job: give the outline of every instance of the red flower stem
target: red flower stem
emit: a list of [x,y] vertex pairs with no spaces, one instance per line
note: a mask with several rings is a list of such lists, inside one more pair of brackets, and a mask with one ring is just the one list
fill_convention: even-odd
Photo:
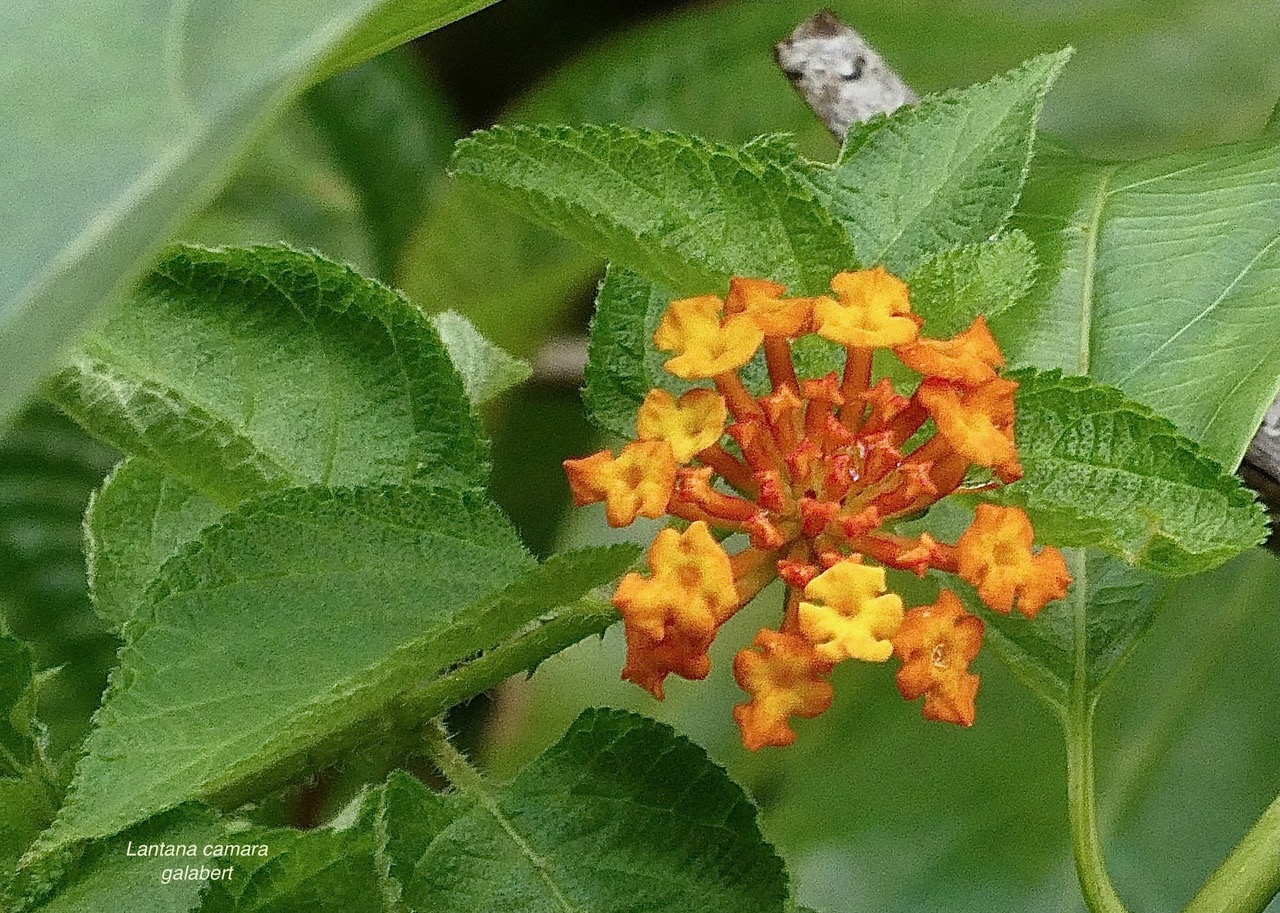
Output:
[[786,385],[794,390],[799,390],[799,384],[794,365],[789,341],[783,337],[766,337],[764,341],[764,348],[768,370],[772,386],[775,391]]
[[845,402],[841,410],[841,420],[845,427],[855,434],[861,429],[866,404],[862,397],[870,387],[872,372],[873,350],[864,348],[848,347],[845,370],[841,392]]
[[730,412],[738,422],[744,422],[764,419],[763,411],[744,385],[740,377],[735,372],[725,372],[714,377],[715,386],[725,401]]
[[711,467],[721,477],[736,489],[745,493],[754,494],[758,492],[758,487],[752,476],[752,470],[747,464],[730,453],[721,444],[717,443],[696,454],[696,458],[703,464]]
[[927,411],[914,395],[910,399],[908,406],[898,415],[885,425],[885,429],[891,434],[895,445],[900,447],[923,426],[929,416]]

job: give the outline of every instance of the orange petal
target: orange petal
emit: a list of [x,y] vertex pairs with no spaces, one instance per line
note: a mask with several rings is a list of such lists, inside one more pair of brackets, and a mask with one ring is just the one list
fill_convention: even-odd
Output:
[[895,348],[895,353],[904,364],[921,374],[936,377],[969,386],[977,386],[992,380],[997,376],[995,369],[1003,366],[1005,362],[997,342],[991,334],[984,316],[979,316],[968,330],[950,339],[940,340],[920,338],[914,342]]
[[804,637],[763,629],[754,640],[755,649],[744,649],[737,654],[734,665],[735,678],[740,686],[751,695],[750,701],[734,708],[734,716],[742,734],[744,745],[753,751],[765,746],[785,746],[795,741],[796,734],[788,722],[794,716],[813,718],[830,708],[834,697],[833,689],[825,677],[831,666],[819,659]]
[[984,622],[965,611],[959,599],[950,590],[943,590],[934,604],[908,610],[894,638],[894,651],[904,662],[897,675],[898,687],[904,698],[910,701],[926,695],[924,715],[927,719],[971,726],[976,718],[975,700],[980,677],[969,672],[969,667],[981,648],[984,632]]
[[975,586],[984,603],[1002,614],[1008,614],[1015,606],[1029,618],[1034,618],[1047,603],[1065,596],[1071,580],[1064,558],[1056,548],[1045,548],[1037,555],[1032,552],[1034,532],[1028,516],[1019,508],[979,504],[974,521],[957,542],[957,565],[960,576]]

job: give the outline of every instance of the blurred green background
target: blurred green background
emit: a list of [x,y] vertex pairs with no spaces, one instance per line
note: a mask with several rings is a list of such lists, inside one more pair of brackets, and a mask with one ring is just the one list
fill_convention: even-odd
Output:
[[[245,158],[235,182],[179,236],[210,243],[288,242],[322,251],[403,288],[422,308],[461,310],[503,345],[538,363],[537,376],[485,416],[495,447],[494,491],[537,553],[613,536],[596,510],[569,513],[560,461],[602,444],[584,420],[573,373],[601,264],[448,181],[442,170],[455,138],[496,121],[616,122],[696,132],[728,142],[777,131],[794,132],[811,156],[830,158],[837,149],[772,63],[771,46],[818,7],[814,0],[717,3],[504,0],[499,4],[312,90]],[[617,631],[549,661],[528,681],[510,682],[471,715],[471,739],[494,772],[506,775],[553,740],[583,706],[629,706],[670,721],[708,748],[761,803],[765,830],[791,865],[800,899],[823,911],[1080,911],[1066,833],[1064,755],[1053,722],[989,655],[979,661],[984,681],[979,725],[967,732],[925,722],[897,697],[888,668],[840,669],[835,710],[802,727],[797,747],[750,756],[739,746],[729,710],[740,698],[727,667],[734,645],[749,640],[760,614],[727,630],[709,682],[673,685],[663,706],[618,681],[622,650]],[[1103,825],[1115,881],[1134,912],[1171,910],[1188,898],[1280,787],[1279,560],[1259,551],[1179,587],[1152,631],[1104,696],[1099,743]],[[1231,141],[1257,132],[1280,94],[1280,8],[1271,0],[989,0],[937,2],[832,2],[921,93],[981,81],[1036,53],[1071,44],[1078,52],[1048,100],[1041,126],[1097,157],[1131,157]],[[33,644],[42,665],[56,669],[41,699],[55,749],[73,748],[83,735],[117,645],[89,609],[80,550],[79,515],[114,456],[46,408],[34,408],[0,446],[0,609],[8,626]]]

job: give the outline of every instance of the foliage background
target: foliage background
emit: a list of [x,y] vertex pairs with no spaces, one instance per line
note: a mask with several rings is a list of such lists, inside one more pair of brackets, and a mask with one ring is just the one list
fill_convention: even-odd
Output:
[[[214,243],[293,241],[400,283],[424,308],[462,310],[493,338],[532,358],[552,339],[583,333],[599,264],[451,185],[441,172],[452,141],[471,128],[515,120],[611,121],[692,130],[729,142],[776,129],[797,132],[810,155],[831,157],[836,149],[773,66],[768,46],[814,9],[810,2],[685,3],[507,0],[392,55],[320,86],[264,137],[230,186],[180,237]],[[835,711],[802,727],[798,747],[751,757],[738,744],[728,709],[738,698],[723,653],[710,683],[673,686],[665,706],[617,681],[622,639],[615,632],[547,662],[529,682],[512,682],[460,719],[487,766],[511,773],[553,740],[584,705],[628,706],[670,721],[709,749],[761,803],[764,829],[793,868],[802,901],[824,910],[1081,910],[1067,839],[1062,748],[1053,722],[989,653],[979,663],[984,679],[980,724],[968,733],[925,723],[897,697],[887,669],[842,670]],[[1188,898],[1280,787],[1280,724],[1273,710],[1280,683],[1279,561],[1259,551],[1179,586],[1152,632],[1107,691],[1099,736],[1103,826],[1115,879],[1134,910],[1155,909],[1168,897]],[[921,92],[980,81],[1039,51],[1074,45],[1078,53],[1049,97],[1042,126],[1091,155],[1126,156],[1206,146],[1255,134],[1280,92],[1280,10],[1268,0],[864,2],[832,4]],[[79,515],[113,456],[44,408],[33,410],[0,447],[0,604],[7,624],[36,647],[43,665],[65,666],[43,698],[55,745],[72,746],[83,734],[117,644],[88,610],[79,551]],[[496,495],[538,554],[611,536],[597,510],[569,514],[559,461],[597,446],[571,383],[531,382],[491,409]],[[747,640],[755,622],[746,617],[724,642]]]

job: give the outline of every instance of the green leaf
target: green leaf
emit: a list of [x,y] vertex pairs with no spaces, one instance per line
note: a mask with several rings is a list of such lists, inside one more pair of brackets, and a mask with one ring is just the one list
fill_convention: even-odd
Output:
[[992,241],[946,250],[929,257],[908,277],[913,311],[925,319],[924,333],[933,338],[950,337],[968,328],[978,316],[994,317],[1023,299],[1032,286],[1037,268],[1034,248],[1025,234],[1014,231]]
[[34,670],[33,659],[29,649],[0,626],[0,777],[20,776],[35,760],[37,735],[32,712]]
[[47,779],[50,773],[46,763],[43,726],[35,717],[36,679],[32,653],[24,644],[12,637],[0,622],[0,902],[11,870],[34,839],[52,820],[55,799],[53,788]]
[[687,136],[614,126],[580,127],[496,127],[459,142],[452,163],[453,172],[501,198],[520,213],[682,295],[720,291],[731,275],[759,276],[783,282],[799,293],[822,291],[834,274],[856,264],[851,246],[838,224],[819,205],[801,173],[795,149],[776,138],[764,137],[738,149]]
[[286,486],[316,483],[337,486],[453,478],[478,483],[487,471],[487,451],[450,358],[428,319],[391,289],[317,256],[280,248],[214,251],[182,246],[172,251],[135,294],[112,310],[54,385],[55,401],[93,433],[130,453],[140,454],[226,508],[251,495]]
[[[418,0],[412,4],[351,0],[282,3],[250,11],[226,0],[185,7],[161,0],[128,5],[22,3],[9,8],[0,41],[0,56],[8,63],[0,77],[0,119],[7,125],[0,143],[0,197],[8,201],[0,232],[7,240],[0,261],[0,418],[3,423],[49,368],[54,357],[100,303],[127,288],[177,223],[194,212],[226,180],[230,167],[263,125],[284,109],[322,66],[330,72],[484,6],[480,0]],[[80,46],[84,34],[101,38]]]
[[[196,797],[234,804],[256,789],[370,738],[409,730],[410,723],[396,720],[406,690],[410,715],[438,712],[550,654],[519,655],[506,664],[484,666],[487,656],[518,645],[561,617],[555,611],[619,575],[636,556],[633,548],[599,549],[564,556],[539,568],[527,557],[506,521],[481,493],[420,488],[410,489],[294,489],[248,502],[166,563],[127,632],[128,639],[71,789],[44,847],[110,834],[142,818]],[[568,625],[577,638],[588,632]]]
[[1230,469],[1237,465],[1280,383],[1280,352],[1271,339],[1280,316],[1280,164],[1280,144],[1273,138],[1128,163],[1092,163],[1061,147],[1049,147],[1037,157],[1014,222],[1034,240],[1044,270],[1027,303],[1002,315],[994,329],[1012,362],[1081,373],[1114,386],[1172,420],[1180,432],[1201,444],[1206,454]]
[[5,624],[31,647],[38,669],[61,668],[41,684],[39,714],[50,729],[50,749],[55,756],[75,745],[86,730],[113,661],[117,643],[91,611],[85,579],[85,562],[81,530],[84,509],[92,491],[118,458],[118,454],[96,442],[50,406],[39,403],[24,411],[0,442],[0,606]]
[[1203,455],[1197,445],[1179,433],[1170,422],[1116,390],[1083,377],[1065,377],[1059,372],[1024,371],[1010,375],[1020,383],[1017,398],[1017,450],[1027,473],[1022,480],[993,494],[993,499],[1027,508],[1040,540],[1066,546],[1089,546],[1117,554],[1133,565],[1173,577],[1205,571],[1266,539],[1266,511],[1240,480]]
[[349,913],[400,913],[385,900],[379,881],[377,853],[380,841],[366,800],[358,819],[341,827],[331,825],[302,832],[290,830],[265,831],[252,839],[270,847],[271,857],[249,871],[246,866],[234,866],[232,880],[213,882],[199,913],[264,913],[275,911],[340,909]]
[[622,439],[633,439],[636,435],[636,413],[648,391],[657,386],[678,394],[694,386],[664,371],[662,365],[668,356],[656,351],[651,338],[671,297],[633,272],[611,264],[600,288],[590,338],[589,356],[585,374],[584,399],[590,416],[595,423]]
[[[797,134],[802,148],[814,155],[834,155],[835,143],[779,72],[767,49],[813,10],[804,0],[778,0],[774,3],[687,8],[588,46],[497,119],[503,123],[618,123],[658,130],[693,132],[727,143],[743,143],[760,134],[783,131]],[[529,356],[589,291],[603,268],[603,259],[527,220],[511,218],[508,207],[463,182],[449,181],[406,249],[397,279],[415,301],[431,309],[456,308],[473,320],[485,335],[517,354]]]
[[446,348],[455,369],[460,376],[467,395],[474,406],[481,406],[528,379],[532,374],[531,366],[525,361],[512,356],[486,339],[468,319],[452,310],[432,316],[431,321]]
[[[674,913],[783,911],[787,902],[787,879],[780,860],[758,832],[754,804],[703,751],[664,725],[621,711],[594,710],[583,713],[561,740],[507,784],[490,786],[474,773],[450,771],[460,794],[444,797],[420,795],[432,819],[448,824],[429,837],[418,824],[424,812],[388,815],[389,849],[404,861],[418,856],[411,875],[403,880],[403,900],[409,908],[444,913],[482,909],[491,913],[555,913],[568,909]],[[405,823],[416,829],[405,838]]]
[[129,457],[121,463],[92,497],[83,521],[89,581],[95,612],[116,631],[122,631],[142,603],[147,584],[155,577],[164,562],[225,516],[228,510],[144,459]]
[[338,165],[358,193],[361,209],[376,243],[381,276],[390,277],[403,244],[421,217],[433,193],[434,179],[442,174],[460,130],[440,87],[430,78],[408,48],[382,55],[314,87],[302,103],[327,138]]
[[845,226],[861,260],[868,264],[883,263],[899,275],[913,272],[930,254],[958,245],[984,241],[1000,230],[1013,210],[1025,176],[1043,98],[1071,53],[1067,51],[1035,58],[1018,69],[979,86],[927,97],[918,105],[852,128],[836,165],[814,168],[814,181],[823,189],[827,205]]
[[[104,910],[127,910],[131,913],[193,913],[202,909],[201,898],[211,881],[212,870],[226,861],[202,856],[203,847],[226,840],[224,826],[207,810],[191,806],[146,822],[113,839],[92,844],[81,853],[67,856],[63,870],[48,884],[28,886],[28,898],[37,900],[35,906],[19,907],[31,913],[100,913]],[[139,847],[161,843],[195,849],[196,856],[138,856]],[[185,878],[192,867],[194,878]]]

